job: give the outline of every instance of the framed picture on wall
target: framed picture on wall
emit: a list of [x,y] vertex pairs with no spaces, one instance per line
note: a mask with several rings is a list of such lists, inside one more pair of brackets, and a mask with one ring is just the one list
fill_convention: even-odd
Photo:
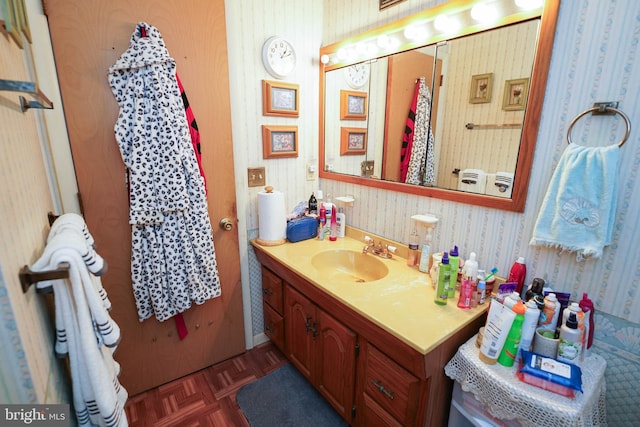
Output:
[[285,158],[298,157],[298,130],[297,126],[263,125],[262,126],[263,152],[263,158],[267,159],[272,158]]
[[363,92],[344,90],[340,90],[340,120],[366,120],[367,116],[367,93]]
[[299,86],[296,84],[264,80],[262,81],[263,97],[263,116],[299,117]]
[[0,0],[0,18],[4,23],[4,31],[9,34],[19,48],[24,49],[18,12],[19,10],[17,0]]
[[361,128],[341,127],[340,155],[361,155],[366,153],[367,137],[367,128]]
[[525,108],[528,92],[529,82],[529,78],[509,80],[505,81],[505,85],[502,109],[507,111],[518,110],[524,110]]
[[485,74],[473,75],[471,81],[469,103],[473,104],[484,103],[489,103],[491,100],[492,89],[493,79],[493,73],[487,73]]

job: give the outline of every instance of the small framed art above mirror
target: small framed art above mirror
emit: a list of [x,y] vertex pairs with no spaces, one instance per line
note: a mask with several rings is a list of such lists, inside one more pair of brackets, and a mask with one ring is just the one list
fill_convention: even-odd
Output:
[[[320,99],[320,177],[402,192],[518,212],[524,209],[559,7],[557,0],[492,0],[481,1],[453,0],[351,38],[321,48]],[[362,149],[345,153],[340,144],[346,128],[356,136],[359,130],[367,137]],[[352,107],[367,114],[344,115],[345,99],[353,99]],[[477,13],[479,9],[485,12],[484,18]],[[442,28],[441,20],[448,20]]]

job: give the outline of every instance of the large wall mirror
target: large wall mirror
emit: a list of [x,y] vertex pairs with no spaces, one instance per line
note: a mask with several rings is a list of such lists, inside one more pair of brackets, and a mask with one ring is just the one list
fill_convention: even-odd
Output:
[[519,212],[524,209],[557,18],[559,2],[552,0],[508,0],[470,1],[454,0],[352,38],[321,48],[320,108],[320,177],[431,197]]

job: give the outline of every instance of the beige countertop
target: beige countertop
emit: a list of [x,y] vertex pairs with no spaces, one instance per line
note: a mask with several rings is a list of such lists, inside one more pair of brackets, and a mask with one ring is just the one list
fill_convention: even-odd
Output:
[[[422,354],[427,354],[452,334],[483,314],[488,307],[488,303],[469,310],[464,310],[457,307],[457,296],[445,306],[434,304],[434,291],[429,275],[421,272],[415,267],[407,267],[405,258],[394,255],[392,259],[384,259],[371,254],[367,255],[378,259],[388,267],[389,273],[383,279],[361,283],[352,281],[326,280],[323,274],[312,265],[311,259],[317,253],[335,250],[352,250],[360,252],[365,244],[358,229],[355,234],[358,239],[349,237],[341,238],[335,241],[311,239],[295,243],[288,242],[278,246],[263,246],[252,240],[253,247],[285,265],[299,275],[339,300],[380,327],[386,330]],[[407,251],[400,251],[402,256]],[[353,231],[347,233],[353,235]]]

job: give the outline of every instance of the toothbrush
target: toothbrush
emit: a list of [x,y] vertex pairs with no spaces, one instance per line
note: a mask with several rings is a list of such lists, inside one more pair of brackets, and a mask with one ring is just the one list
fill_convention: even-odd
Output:
[[485,282],[495,275],[498,271],[498,270],[495,266],[493,269],[492,267],[491,273],[484,277],[483,281],[485,281]]

